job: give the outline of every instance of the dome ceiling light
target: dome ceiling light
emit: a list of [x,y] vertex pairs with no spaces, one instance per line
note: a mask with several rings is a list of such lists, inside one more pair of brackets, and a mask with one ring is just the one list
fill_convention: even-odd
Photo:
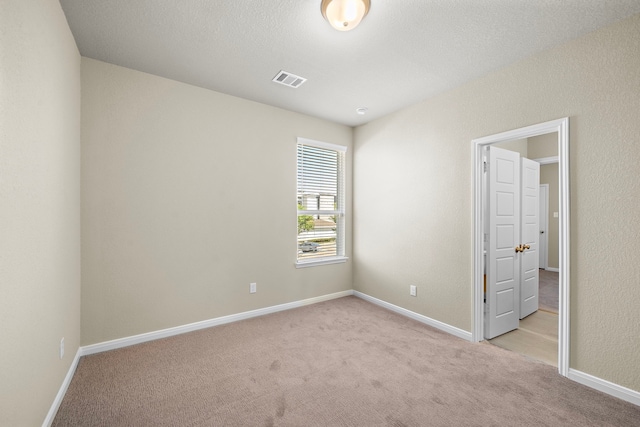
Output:
[[349,31],[356,27],[367,14],[370,8],[370,0],[322,0],[321,6],[321,10],[324,17],[334,29],[341,31]]

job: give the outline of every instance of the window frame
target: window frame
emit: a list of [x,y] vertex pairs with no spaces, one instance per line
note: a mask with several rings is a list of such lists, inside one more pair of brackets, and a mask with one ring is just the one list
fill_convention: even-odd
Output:
[[332,210],[321,209],[311,210],[296,210],[297,216],[304,215],[335,215],[340,217],[341,224],[336,226],[336,255],[321,256],[313,259],[299,259],[299,242],[296,237],[296,260],[295,264],[296,268],[302,268],[330,264],[343,263],[347,261],[346,250],[346,177],[346,156],[348,148],[347,146],[324,142],[306,138],[298,137],[296,144],[296,200],[298,197],[299,192],[298,171],[298,147],[301,145],[328,150],[336,151],[339,157],[337,161],[338,174],[337,185],[336,209]]

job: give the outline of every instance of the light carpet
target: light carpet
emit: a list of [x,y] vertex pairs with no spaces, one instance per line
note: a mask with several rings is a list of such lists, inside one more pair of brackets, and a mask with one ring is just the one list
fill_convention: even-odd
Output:
[[555,368],[488,344],[470,343],[354,297],[347,297],[81,358],[75,375],[54,421],[53,426],[534,426],[640,426],[640,408],[559,376]]

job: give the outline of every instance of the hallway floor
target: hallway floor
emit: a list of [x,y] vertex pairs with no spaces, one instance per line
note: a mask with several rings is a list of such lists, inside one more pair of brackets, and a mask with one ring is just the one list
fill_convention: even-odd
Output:
[[518,329],[492,339],[487,342],[499,347],[516,352],[557,367],[558,357],[558,314],[541,310],[540,310],[521,320]]
[[543,310],[558,313],[559,309],[559,273],[547,270],[541,269],[539,271],[539,308]]

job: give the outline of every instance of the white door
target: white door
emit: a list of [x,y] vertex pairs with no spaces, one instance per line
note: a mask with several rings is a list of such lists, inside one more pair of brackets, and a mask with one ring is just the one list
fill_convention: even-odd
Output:
[[487,260],[486,264],[487,284],[485,315],[485,338],[490,339],[518,328],[520,303],[519,293],[520,269],[520,257],[514,248],[520,244],[520,161],[518,153],[494,147],[489,147],[488,178],[488,241]]
[[541,184],[539,188],[539,225],[540,229],[539,244],[539,268],[546,269],[548,260],[548,236],[547,232],[548,214],[548,202],[549,184]]
[[539,272],[539,256],[538,252],[539,244],[539,175],[540,167],[539,163],[525,158],[521,158],[521,222],[521,242],[525,250],[520,254],[520,320],[538,310]]

